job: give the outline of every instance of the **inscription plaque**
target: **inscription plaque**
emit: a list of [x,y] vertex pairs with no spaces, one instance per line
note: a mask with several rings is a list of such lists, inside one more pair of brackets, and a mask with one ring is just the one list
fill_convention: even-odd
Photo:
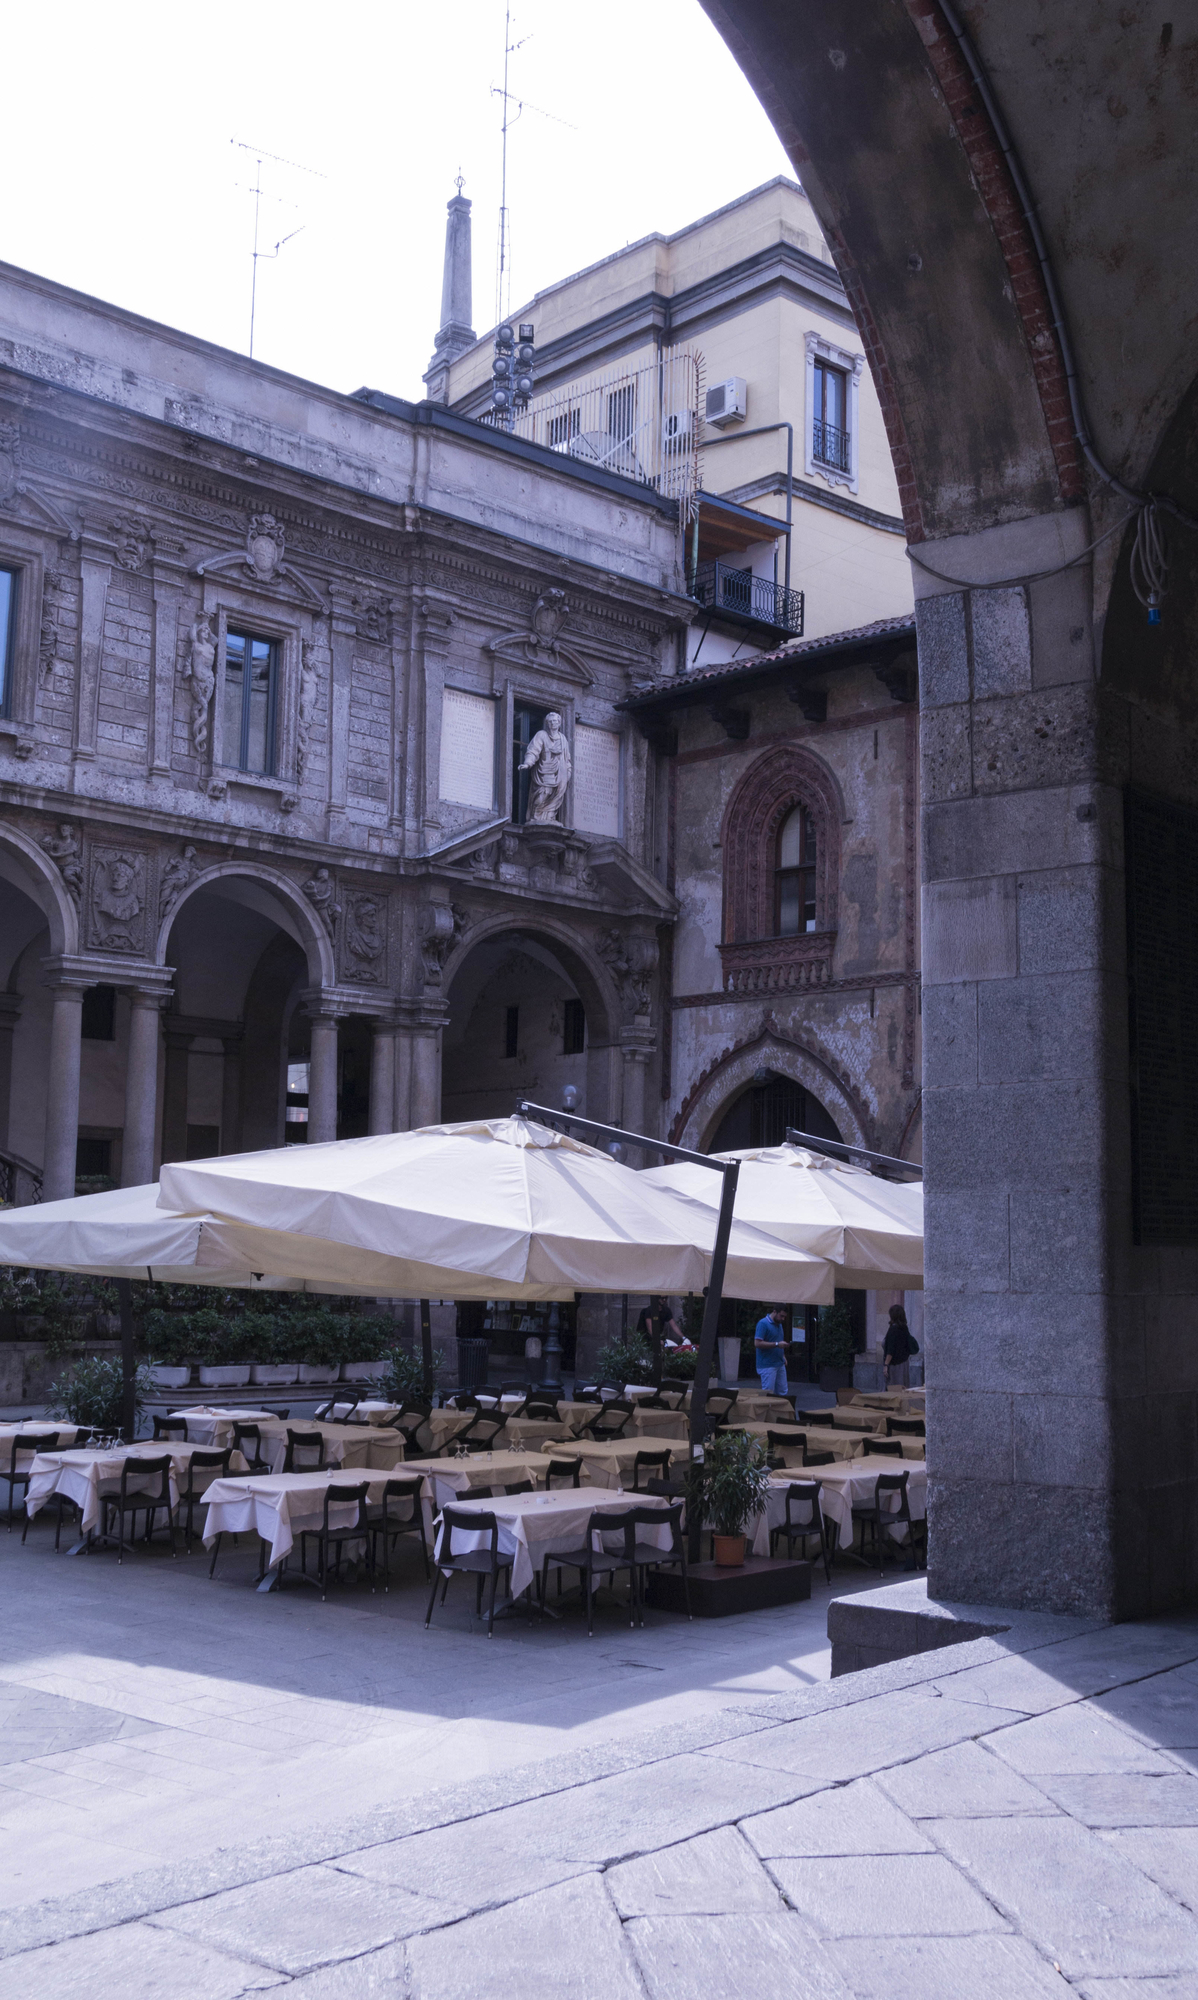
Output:
[[618,838],[620,831],[620,738],[611,731],[580,723],[576,725],[574,736],[574,825],[579,831]]
[[493,807],[495,786],[495,701],[460,690],[448,688],[443,691],[440,760],[439,796],[446,801],[484,809]]

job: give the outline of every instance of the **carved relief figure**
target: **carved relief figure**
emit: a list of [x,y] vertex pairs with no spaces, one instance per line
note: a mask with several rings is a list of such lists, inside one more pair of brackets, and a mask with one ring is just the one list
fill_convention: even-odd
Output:
[[271,582],[284,566],[284,533],[272,514],[254,515],[250,521],[246,541],[246,566],[259,582]]
[[0,425],[0,503],[7,503],[17,494],[19,481],[19,428],[13,425]]
[[336,919],[340,914],[340,905],[335,901],[336,890],[328,867],[318,867],[313,876],[302,884],[303,892],[321,917],[330,935],[334,935]]
[[147,522],[131,516],[119,516],[110,523],[116,541],[115,554],[117,563],[126,570],[133,572],[141,572],[150,550],[152,532]]
[[560,633],[570,615],[570,608],[564,592],[559,589],[550,589],[537,599],[532,613],[530,649],[534,651],[543,651],[551,655],[556,652]]
[[173,857],[166,863],[161,876],[159,915],[160,923],[175,905],[198,871],[195,862],[196,848],[188,843],[183,847],[181,855]]
[[140,943],[140,927],[138,923],[144,904],[142,859],[125,853],[97,857],[93,879],[92,912],[93,932],[101,943],[110,948],[121,946],[136,951]]
[[529,798],[528,821],[534,824],[560,823],[560,812],[570,780],[572,769],[570,749],[562,728],[562,716],[551,710],[546,716],[544,729],[535,732],[519,769],[533,771]]
[[45,689],[53,678],[56,663],[57,629],[53,610],[44,599],[39,641],[39,659],[38,682],[40,688]]
[[60,823],[57,834],[44,835],[40,844],[57,865],[69,894],[78,908],[81,899],[83,876],[81,857],[81,841],[78,831],[69,823]]
[[207,750],[209,734],[208,712],[215,685],[215,662],[217,641],[208,615],[201,615],[191,625],[187,658],[182,677],[189,680],[191,706],[190,725],[193,748],[201,757]]
[[625,1010],[632,1016],[649,1015],[652,1004],[652,979],[658,963],[659,952],[656,939],[635,934],[625,934],[617,927],[612,927],[598,943],[599,953],[617,980]]
[[302,645],[297,731],[297,762],[298,776],[302,780],[305,772],[309,740],[315,715],[319,684],[319,675],[315,660],[315,648],[311,642],[305,640]]
[[351,897],[347,905],[344,940],[347,957],[351,960],[347,975],[357,980],[372,981],[381,977],[379,962],[384,952],[385,941],[383,908],[378,898],[367,894]]

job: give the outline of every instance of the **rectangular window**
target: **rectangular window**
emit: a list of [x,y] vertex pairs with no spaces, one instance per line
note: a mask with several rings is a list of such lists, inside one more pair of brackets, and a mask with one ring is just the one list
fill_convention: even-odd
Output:
[[224,763],[250,773],[273,776],[275,765],[275,712],[276,708],[278,648],[274,641],[230,629],[226,636],[224,701]]
[[789,936],[815,931],[817,922],[816,901],[816,831],[810,815],[801,805],[790,813],[780,832],[776,876],[776,935]]
[[814,396],[812,454],[814,460],[844,472],[851,470],[850,442],[847,424],[847,377],[843,371],[818,358],[814,362]]
[[505,1047],[504,1052],[506,1058],[515,1058],[518,1054],[519,1018],[519,1006],[508,1006],[505,1011]]
[[532,775],[530,771],[521,771],[520,767],[532,739],[543,726],[548,709],[516,703],[513,713],[512,816],[514,823],[523,824],[527,817],[529,794]]
[[574,407],[561,414],[549,419],[548,428],[548,443],[551,448],[560,449],[565,448],[581,432],[581,407]]
[[582,1000],[575,998],[565,1000],[563,1027],[563,1053],[567,1055],[582,1054],[585,1048],[585,1013]]
[[13,664],[16,622],[17,572],[7,569],[0,569],[0,716],[7,717],[11,715]]
[[635,418],[635,383],[629,383],[607,394],[607,432],[609,437],[626,443],[631,439]]
[[99,985],[86,990],[83,997],[81,1021],[81,1034],[84,1039],[112,1042],[115,1038],[115,989],[108,985]]

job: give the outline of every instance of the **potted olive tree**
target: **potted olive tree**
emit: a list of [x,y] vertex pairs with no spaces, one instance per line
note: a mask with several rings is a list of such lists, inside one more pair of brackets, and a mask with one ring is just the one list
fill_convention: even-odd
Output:
[[765,1505],[769,1486],[769,1471],[764,1450],[757,1439],[745,1431],[730,1430],[714,1434],[705,1444],[700,1483],[703,1519],[713,1528],[715,1563],[722,1567],[743,1566],[746,1549],[746,1528]]

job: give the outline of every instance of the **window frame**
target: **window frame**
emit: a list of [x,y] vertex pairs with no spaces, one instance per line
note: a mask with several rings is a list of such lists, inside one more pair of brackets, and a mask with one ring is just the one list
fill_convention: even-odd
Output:
[[0,638],[0,720],[13,721],[13,697],[15,689],[18,623],[23,580],[22,566],[13,562],[0,560],[0,572],[11,577],[12,583],[8,612]]
[[[799,799],[781,819],[775,838],[776,856],[774,874],[774,936],[787,937],[813,935],[818,928],[819,885],[818,876],[820,838],[811,809],[805,800]],[[795,877],[801,882],[799,902],[800,920],[794,930],[782,930],[782,900],[784,884]],[[796,813],[801,814],[800,839],[803,858],[798,864],[784,865],[781,858],[782,844],[786,829]],[[815,848],[814,858],[808,858],[808,844],[813,837]],[[805,917],[808,906],[812,912],[810,920]]]
[[[806,405],[804,431],[805,470],[809,477],[822,479],[830,485],[846,487],[855,494],[858,489],[859,438],[859,384],[864,365],[864,355],[842,350],[812,329],[805,334],[806,362]],[[848,442],[848,465],[845,470],[829,464],[815,455],[815,425],[823,421],[818,411],[817,362],[845,376],[845,426]]]
[[[277,778],[279,764],[279,733],[278,724],[283,647],[277,635],[242,628],[240,622],[231,624],[227,618],[222,620],[221,641],[222,665],[220,693],[221,697],[222,743],[225,768],[251,778]],[[252,691],[252,649],[255,644],[268,646],[270,674],[267,706],[266,739],[267,747],[265,769],[255,770],[245,760],[248,753]],[[230,636],[243,640],[248,650],[242,674],[241,727],[236,761],[229,756],[229,745],[223,742],[227,703]]]
[[563,1055],[568,1057],[586,1054],[586,1016],[584,1003],[579,996],[568,996],[563,1003]]

